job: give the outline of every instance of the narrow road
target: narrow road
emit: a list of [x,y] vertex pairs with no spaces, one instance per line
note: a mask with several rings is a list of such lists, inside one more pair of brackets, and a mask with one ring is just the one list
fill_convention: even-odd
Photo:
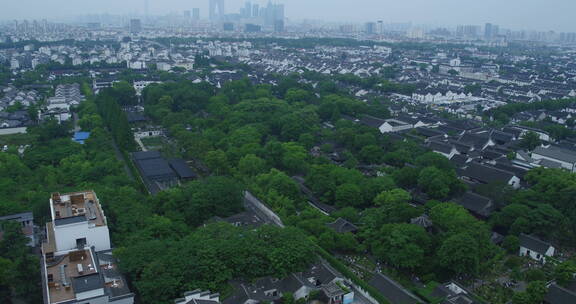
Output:
[[140,138],[135,137],[134,140],[135,138],[136,143],[140,146],[141,150],[145,152],[146,151],[148,151],[144,144],[143,143]]
[[72,112],[73,121],[74,125],[74,132],[79,132],[81,129],[78,124],[78,114],[76,112]]
[[128,166],[127,163],[128,160],[124,159],[124,157],[120,150],[116,144],[114,140],[112,140],[112,145],[115,151],[115,156],[116,154],[117,159],[123,163],[124,167],[126,173],[130,179],[130,180],[135,181],[135,177],[133,176],[132,172]]

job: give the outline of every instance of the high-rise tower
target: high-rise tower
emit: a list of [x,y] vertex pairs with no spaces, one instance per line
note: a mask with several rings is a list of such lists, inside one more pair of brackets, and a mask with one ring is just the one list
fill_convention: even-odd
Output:
[[219,21],[223,20],[224,16],[225,9],[224,7],[225,1],[223,0],[209,0],[209,16],[211,21]]

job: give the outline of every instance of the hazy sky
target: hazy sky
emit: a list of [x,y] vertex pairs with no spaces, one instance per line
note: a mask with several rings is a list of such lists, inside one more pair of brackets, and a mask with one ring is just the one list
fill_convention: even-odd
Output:
[[[305,19],[320,19],[328,21],[353,22],[363,22],[369,20],[384,20],[384,22],[406,22],[411,21],[415,24],[439,25],[476,24],[480,25],[486,22],[491,22],[507,28],[549,30],[576,32],[576,20],[573,16],[576,11],[576,0],[571,0],[277,0],[276,2],[286,4],[286,16],[292,20]],[[143,13],[145,0],[0,0],[0,19],[24,19],[41,18],[52,19],[90,13],[134,14]],[[196,7],[201,8],[201,15],[206,18],[207,12],[208,0],[149,0],[150,14],[164,14],[172,12],[180,12]],[[237,12],[245,0],[226,0],[226,13]],[[267,3],[267,0],[252,0],[252,3]]]

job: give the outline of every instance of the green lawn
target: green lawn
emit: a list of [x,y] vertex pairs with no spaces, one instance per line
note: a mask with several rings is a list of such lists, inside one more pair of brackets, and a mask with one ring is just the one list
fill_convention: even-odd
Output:
[[432,297],[432,292],[441,284],[437,283],[439,282],[431,281],[422,288],[415,288],[414,291],[415,293],[429,302],[435,304],[435,303],[439,303],[442,299],[440,299]]
[[162,138],[160,137],[146,137],[141,139],[142,143],[148,148],[150,149],[153,148],[157,148],[162,146],[164,142]]

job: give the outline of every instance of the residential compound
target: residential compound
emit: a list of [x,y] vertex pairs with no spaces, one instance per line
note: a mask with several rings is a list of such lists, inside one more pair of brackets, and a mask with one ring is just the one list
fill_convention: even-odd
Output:
[[64,85],[57,85],[55,92],[55,96],[48,99],[45,112],[43,114],[44,119],[50,117],[56,119],[59,123],[64,121],[68,121],[72,116],[71,112],[71,108],[79,105],[84,99],[80,92],[80,88],[79,84],[68,84]]
[[118,270],[115,259],[112,254],[107,220],[96,194],[92,191],[79,192],[63,194],[53,193],[50,199],[50,210],[52,221],[46,224],[46,239],[42,245],[42,255],[41,266],[44,300],[44,304],[102,303],[129,304],[134,303],[134,295],[130,291],[125,280]]
[[[27,129],[26,127],[31,124],[31,118],[28,112],[23,109],[37,104],[40,100],[40,94],[34,90],[28,90],[18,89],[12,85],[5,87],[0,87],[0,134],[24,133]],[[20,110],[12,111],[10,109],[16,109],[21,108]]]

